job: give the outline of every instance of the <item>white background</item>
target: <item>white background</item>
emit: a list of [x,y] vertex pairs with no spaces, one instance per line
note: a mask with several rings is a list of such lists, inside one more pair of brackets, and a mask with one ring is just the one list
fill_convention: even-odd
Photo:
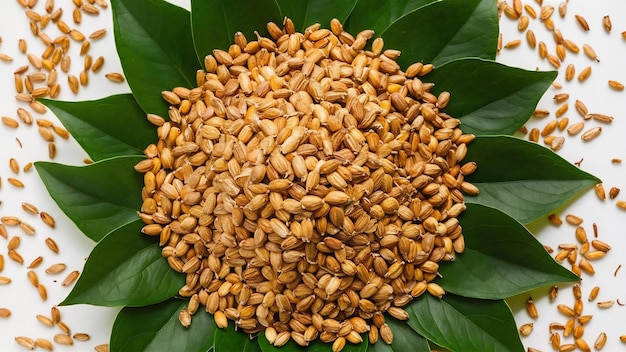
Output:
[[[18,228],[8,227],[9,235],[22,237],[18,251],[24,257],[25,265],[19,265],[6,256],[6,240],[0,238],[0,253],[4,256],[5,266],[0,275],[12,278],[12,283],[0,286],[0,307],[10,308],[13,313],[10,318],[0,318],[0,351],[24,350],[13,341],[15,336],[41,337],[51,340],[61,329],[42,326],[35,318],[36,314],[50,315],[50,308],[61,301],[70,291],[70,287],[62,287],[61,282],[71,270],[81,270],[87,256],[94,244],[83,236],[50,199],[34,168],[16,175],[9,169],[9,158],[16,158],[21,168],[29,162],[48,159],[47,145],[38,134],[36,125],[28,126],[20,122],[20,127],[14,130],[0,124],[0,176],[2,180],[0,191],[0,216],[17,216],[36,227],[37,233],[33,236],[26,235]],[[550,110],[552,115],[543,119],[531,119],[527,126],[542,128],[553,116],[558,105],[551,100],[557,92],[570,93],[568,116],[571,122],[583,121],[573,107],[575,99],[583,100],[590,111],[615,116],[615,122],[604,126],[600,137],[590,142],[582,142],[579,136],[568,136],[566,132],[556,132],[566,137],[565,145],[558,153],[570,162],[582,161],[581,168],[601,178],[607,191],[613,186],[626,188],[625,165],[612,163],[611,158],[626,159],[623,136],[626,129],[624,100],[626,92],[615,92],[608,87],[607,80],[612,79],[626,83],[626,73],[622,63],[626,53],[626,41],[620,35],[626,28],[626,4],[618,0],[603,0],[589,1],[573,0],[569,2],[567,17],[561,20],[556,9],[552,18],[565,37],[574,41],[582,48],[582,43],[589,43],[595,48],[601,63],[592,62],[583,53],[575,54],[568,52],[557,81],[564,86],[559,91],[551,87],[538,106]],[[586,326],[584,337],[591,346],[601,330],[609,334],[605,351],[625,350],[626,344],[619,341],[619,335],[626,335],[626,308],[615,305],[609,309],[600,310],[585,299],[593,286],[601,286],[598,300],[626,300],[623,282],[625,271],[620,271],[615,278],[613,272],[626,256],[624,222],[626,212],[617,208],[614,200],[600,201],[592,190],[555,212],[563,219],[570,213],[583,217],[583,225],[591,240],[593,236],[592,223],[598,224],[598,237],[614,247],[604,259],[592,262],[597,273],[593,276],[583,274],[582,287],[585,313],[594,316]],[[15,58],[11,63],[0,62],[0,115],[17,118],[16,109],[25,105],[14,100],[13,71],[29,62],[18,50],[18,38],[24,38],[28,43],[28,52],[40,55],[45,47],[31,32],[23,9],[13,0],[3,0],[0,15],[0,52]],[[74,25],[71,16],[73,4],[68,0],[56,2],[64,8],[63,20],[87,35],[100,28],[108,28],[105,38],[92,42],[90,54],[95,58],[102,55],[106,58],[104,68],[97,74],[91,73],[88,87],[82,87],[78,95],[71,94],[67,85],[66,75],[59,71],[58,81],[62,84],[61,100],[88,100],[128,91],[127,86],[109,82],[103,75],[108,72],[122,72],[114,47],[110,7],[97,16],[83,15],[83,23]],[[540,318],[534,322],[523,309],[528,293],[509,300],[519,325],[533,321],[534,330],[530,336],[521,338],[525,345],[546,351],[550,350],[548,326],[552,322],[565,323],[567,319],[555,309],[558,303],[573,305],[571,285],[561,285],[558,299],[554,303],[547,300],[547,287],[530,292],[539,310]],[[75,332],[84,332],[92,335],[89,342],[78,342],[72,347],[56,345],[55,351],[93,350],[93,346],[107,342],[117,308],[103,308],[80,305],[60,308],[63,321]],[[528,46],[523,33],[518,32],[516,23],[503,16],[501,23],[504,42],[522,38],[522,44],[514,49],[503,49],[497,61],[529,69],[549,70],[554,68]],[[576,243],[573,226],[565,223],[559,227],[540,221],[530,226],[541,242],[556,249],[559,243]],[[54,161],[67,164],[81,165],[86,155],[73,139],[63,140],[57,137],[55,141],[58,152]],[[48,299],[44,303],[26,277],[26,265],[39,255],[45,257],[42,265],[34,270],[48,290]],[[575,64],[578,74],[585,66],[592,66],[594,72],[586,82],[564,82],[564,66],[569,63]],[[36,216],[28,214],[21,209],[21,202],[29,202],[54,216],[57,223],[56,229],[50,229]],[[546,42],[551,53],[555,55],[555,42],[540,20],[531,20],[530,26],[539,40]],[[70,73],[77,76],[82,68],[82,58],[78,52],[80,45],[72,41],[70,55],[73,61]],[[66,272],[56,275],[45,274],[45,268],[60,261],[67,264]],[[574,14],[583,14],[592,29],[588,32],[582,31],[574,18]],[[52,237],[59,245],[60,253],[55,255],[43,244],[46,237]],[[611,15],[614,30],[610,33],[605,32],[601,25],[602,16]],[[18,189],[7,182],[8,177],[15,177],[24,182],[26,188]],[[61,34],[51,22],[45,31],[52,39]],[[52,114],[40,115],[33,113],[34,117],[58,122]],[[177,0],[172,2],[188,8],[188,0]],[[539,5],[534,1],[526,0],[535,10],[539,13]],[[41,14],[45,3],[41,0],[35,10]],[[543,1],[557,8],[560,1]],[[600,124],[589,121],[584,130]],[[570,337],[562,343],[574,343]],[[626,199],[625,193],[616,198]]]

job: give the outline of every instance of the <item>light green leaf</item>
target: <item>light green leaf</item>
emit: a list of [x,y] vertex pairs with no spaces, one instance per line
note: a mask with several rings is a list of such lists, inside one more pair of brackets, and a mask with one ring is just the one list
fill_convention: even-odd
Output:
[[123,156],[104,160],[87,166],[76,167],[47,162],[36,162],[35,166],[49,193],[61,209],[76,225],[85,235],[93,240],[98,241],[111,231],[136,220],[138,210],[142,205],[141,192],[143,185],[143,177],[133,169],[134,165],[145,158],[136,156]]
[[155,128],[146,120],[146,116],[131,94],[122,94],[91,101],[71,102],[44,99],[40,100],[55,114],[70,133],[87,153],[92,160],[96,161],[122,155],[143,155],[143,149],[149,144],[154,142],[156,134]]
[[461,119],[463,132],[479,135],[504,134],[512,134],[525,124],[533,112],[535,107],[556,76],[558,72],[529,71],[504,65],[493,61],[474,58],[465,58],[449,62],[437,68],[422,80],[435,83],[432,92],[437,95],[442,91],[450,91],[450,102],[443,110],[450,115]]
[[[370,29],[377,34],[383,33],[390,25],[403,16],[425,5],[440,0],[401,0],[389,1],[367,0],[359,0],[351,14],[345,26],[349,33],[355,34],[363,30]],[[291,3],[291,1],[285,1]]]
[[541,243],[521,224],[499,210],[478,204],[468,204],[467,209],[459,219],[463,232],[465,243],[465,251],[457,256],[454,262],[442,263],[439,271],[442,276],[437,282],[448,292],[467,297],[487,299],[502,299],[543,286],[564,282],[576,282],[579,278],[554,260],[547,252]]
[[190,18],[189,12],[165,1],[157,0],[111,0],[116,48],[128,83],[137,101],[145,112],[167,117],[167,105],[161,97],[161,92],[179,86],[190,88],[196,87],[195,72],[201,68],[192,45]]
[[497,9],[492,0],[443,0],[426,5],[411,12],[400,18],[379,35],[384,39],[386,47],[400,50],[402,54],[397,60],[401,67],[405,68],[415,62],[432,63],[436,68],[445,63],[456,59],[470,57],[478,57],[488,59],[495,59],[496,50],[499,31],[497,15]]
[[[222,0],[191,0],[191,18],[193,38],[193,42],[199,61],[204,62],[205,56],[212,53],[214,49],[227,50],[234,40],[234,34],[241,31],[249,41],[256,40],[255,31],[267,36],[266,24],[271,21],[282,27],[282,16],[275,0],[236,1]],[[235,16],[228,14],[236,14]]]
[[466,203],[476,203],[499,209],[524,224],[528,223],[548,213],[600,181],[595,177],[579,169],[550,150],[535,143],[508,136],[479,136],[468,147],[468,153],[463,162],[475,161],[478,166],[476,171],[465,179],[479,188],[480,192],[478,196],[465,196]]
[[290,18],[294,23],[296,30],[304,32],[304,29],[313,24],[318,23],[324,28],[329,28],[330,20],[334,18],[338,19],[343,23],[347,19],[358,0],[276,0],[280,8],[282,15]]
[[161,248],[155,239],[140,233],[143,223],[138,217],[136,220],[115,230],[103,238],[90,253],[81,276],[72,290],[61,305],[84,304],[90,304],[102,306],[143,306],[161,302],[177,294],[178,290],[185,284],[185,276],[172,270],[161,254]]
[[452,351],[463,352],[482,352],[486,351],[497,352],[523,352],[524,348],[519,338],[514,318],[507,304],[501,300],[497,301],[466,298],[447,293],[440,300],[426,293],[404,308],[411,315],[408,323],[416,332],[438,345]]
[[212,316],[207,312],[200,310],[192,316],[192,323],[186,330],[180,323],[178,317],[181,310],[186,308],[188,301],[173,298],[158,304],[136,308],[126,307],[120,311],[114,323],[110,343],[111,351],[127,352],[150,351],[193,351],[204,352],[209,350],[213,345],[213,330],[217,329]]

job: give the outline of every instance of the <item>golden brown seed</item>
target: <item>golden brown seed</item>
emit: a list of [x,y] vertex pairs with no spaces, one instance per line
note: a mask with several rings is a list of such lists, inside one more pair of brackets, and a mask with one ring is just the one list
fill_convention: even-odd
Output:
[[10,316],[11,314],[11,310],[7,308],[0,308],[0,318],[6,318]]
[[53,339],[55,340],[53,341],[61,345],[73,345],[73,342],[72,337],[66,334],[55,334]]
[[581,137],[583,140],[584,141],[589,141],[599,136],[602,131],[602,127],[598,126],[599,127],[595,127],[588,130],[581,135]]
[[575,17],[577,21],[581,28],[585,31],[589,31],[589,26],[587,22],[583,16],[577,14]]
[[557,226],[563,225],[561,224],[563,223],[562,221],[558,215],[554,213],[548,215],[548,220],[553,224]]
[[125,81],[124,77],[121,73],[111,72],[113,73],[109,73],[105,74],[105,77],[111,81],[117,83],[121,83]]
[[533,330],[533,323],[527,323],[520,326],[519,331],[522,336],[527,336],[531,334]]
[[621,83],[617,81],[613,80],[609,80],[608,83],[610,87],[616,90],[620,91],[624,90],[624,85]]
[[579,74],[578,77],[578,81],[580,82],[584,82],[591,74],[592,70],[590,66],[586,66]]
[[63,281],[62,284],[62,286],[66,286],[70,285],[76,281],[80,274],[79,271],[73,271],[69,273]]
[[527,301],[526,305],[526,309],[530,317],[534,319],[537,319],[539,315],[535,304],[531,297]]
[[601,350],[604,346],[605,345],[607,340],[607,336],[605,332],[601,332],[596,339],[594,343],[594,346],[595,350]]
[[535,48],[537,44],[535,35],[533,31],[529,29],[529,30],[526,31],[526,39],[528,44],[531,48]]
[[43,257],[41,256],[39,256],[33,260],[27,267],[29,269],[38,267],[42,262],[43,261]]
[[612,24],[609,15],[605,15],[602,20],[602,22],[604,29],[608,32],[610,32],[612,28]]
[[48,340],[43,338],[37,338],[35,341],[35,345],[40,348],[49,351],[53,351],[54,347],[51,341]]
[[79,81],[77,77],[71,74],[69,75],[68,76],[68,83],[71,91],[75,94],[77,94],[79,89]]
[[597,62],[599,62],[600,61],[595,51],[590,45],[585,43],[584,45],[583,43],[583,50],[586,55],[587,56],[591,59]]
[[521,44],[521,40],[518,39],[507,42],[504,46],[504,48],[509,49],[515,48]]
[[15,341],[21,346],[27,349],[28,349],[32,350],[36,348],[36,345],[34,340],[28,337],[22,336],[17,336],[16,338],[15,336]]

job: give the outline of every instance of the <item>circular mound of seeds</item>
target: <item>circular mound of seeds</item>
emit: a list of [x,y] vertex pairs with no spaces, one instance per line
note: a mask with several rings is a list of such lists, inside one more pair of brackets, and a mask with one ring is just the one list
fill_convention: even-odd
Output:
[[219,328],[227,327],[230,320],[246,333],[264,332],[269,342],[279,347],[291,339],[303,346],[316,339],[333,343],[333,351],[341,350],[346,342],[359,343],[366,332],[372,344],[380,338],[391,344],[394,335],[385,321],[384,313],[405,321],[409,315],[401,308],[425,292],[440,298],[445,292],[435,281],[441,261],[452,261],[465,247],[457,216],[465,210],[464,194],[477,194],[477,188],[463,179],[477,168],[473,162],[461,163],[474,136],[461,131],[458,120],[441,111],[451,98],[448,92],[431,94],[432,84],[419,80],[434,68],[430,64],[415,63],[403,72],[397,62],[398,50],[384,50],[381,37],[371,41],[372,50],[363,49],[375,33],[367,30],[354,36],[344,31],[340,22],[333,19],[329,30],[315,24],[299,34],[288,18],[281,28],[272,22],[266,26],[270,35],[250,42],[239,32],[228,51],[216,50],[205,58],[205,70],[197,71],[197,88],[178,87],[161,95],[170,105],[168,119],[149,113],[148,119],[157,126],[158,142],[145,148],[146,159],[136,165],[136,170],[144,174],[143,203],[140,215],[145,224],[141,232],[159,238],[163,256],[174,270],[186,274],[186,283],[178,293],[190,299],[188,307],[179,314],[181,323],[188,327],[199,306],[212,314]]

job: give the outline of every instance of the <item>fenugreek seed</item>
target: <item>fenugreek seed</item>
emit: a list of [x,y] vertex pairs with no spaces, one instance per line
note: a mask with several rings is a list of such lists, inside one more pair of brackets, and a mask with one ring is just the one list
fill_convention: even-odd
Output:
[[35,341],[35,345],[40,348],[49,351],[53,351],[54,347],[51,341],[48,340],[43,338],[37,338]]
[[24,188],[24,186],[23,182],[15,178],[8,178],[7,181],[12,185],[18,188]]
[[62,272],[66,269],[66,265],[62,263],[56,263],[47,268],[45,271],[48,274],[57,274]]
[[111,81],[117,83],[121,83],[125,81],[124,77],[121,73],[111,72],[113,73],[109,73],[105,74],[105,77]]
[[71,74],[69,75],[68,76],[68,83],[71,91],[75,94],[77,94],[79,90],[79,81],[77,77]]
[[577,14],[575,17],[577,21],[581,28],[585,31],[589,31],[590,28],[586,20],[583,16]]
[[35,341],[31,338],[24,336],[17,336],[16,338],[15,336],[15,341],[21,346],[27,349],[34,350],[36,347]]
[[6,318],[10,316],[11,314],[11,310],[7,308],[0,308],[0,318]]
[[588,79],[591,74],[592,70],[590,66],[587,66],[580,72],[577,78],[579,82],[583,82],[587,79]]
[[39,256],[35,258],[27,267],[29,269],[38,267],[42,262],[43,261],[43,257],[41,256]]
[[73,342],[72,337],[66,334],[55,334],[53,338],[55,342],[61,345],[73,345]]
[[518,39],[510,41],[505,44],[504,43],[504,48],[509,49],[511,49],[517,47],[521,44],[521,40]]
[[624,85],[621,83],[617,81],[613,80],[609,80],[608,83],[610,87],[616,90],[620,91],[624,90]]
[[607,340],[607,336],[605,332],[601,332],[596,339],[594,343],[594,346],[595,350],[601,350],[605,345]]
[[42,211],[41,213],[40,211],[40,217],[44,223],[45,224],[52,228],[54,228],[56,224],[55,225],[55,220],[51,215],[46,212]]
[[531,334],[533,330],[533,323],[527,323],[522,325],[521,325],[519,329],[520,335],[525,336],[527,336]]
[[102,67],[104,63],[104,58],[103,56],[99,56],[94,62],[92,66],[91,67],[92,72],[96,73],[99,72]]
[[79,271],[73,271],[69,273],[63,281],[62,284],[62,286],[67,286],[72,284],[76,281],[80,274]]
[[44,301],[46,301],[48,296],[47,295],[47,290],[45,286],[41,284],[40,283],[37,287],[37,290],[41,299]]
[[529,30],[526,31],[526,39],[528,44],[531,48],[535,48],[537,44],[536,37],[533,31],[529,29]]
[[558,226],[562,225],[562,221],[558,215],[554,213],[548,215],[548,220],[553,224],[557,226]]
[[581,136],[582,140],[585,141],[590,141],[598,136],[599,136],[602,131],[602,127],[598,126],[590,129],[584,132]]
[[592,47],[588,44],[583,44],[583,50],[586,55],[587,56],[591,59],[597,62],[599,62],[600,61],[597,56],[597,55]]

